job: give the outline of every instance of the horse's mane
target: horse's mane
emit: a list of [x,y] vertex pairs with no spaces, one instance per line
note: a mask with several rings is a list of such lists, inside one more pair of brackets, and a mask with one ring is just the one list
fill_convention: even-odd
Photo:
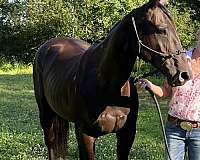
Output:
[[155,4],[155,1],[149,1],[149,2],[143,5],[142,6],[131,11],[133,15],[133,12],[135,14],[143,12],[141,13],[147,13],[145,12],[143,11],[146,10],[147,10],[156,6],[160,8],[167,16],[172,22],[173,20],[168,9],[163,5],[161,4]]
[[[130,17],[130,15],[135,17],[135,16],[139,18],[141,14],[147,13],[143,11],[146,10],[148,10],[150,8],[155,7],[156,4],[155,3],[154,1],[149,1],[149,2],[138,8],[133,9],[128,15],[123,18],[123,19],[129,17]],[[168,9],[163,5],[161,4],[156,5],[163,11],[169,19],[169,20],[173,22],[173,20]],[[114,23],[114,25],[110,30],[108,34],[105,38],[100,41],[100,43],[101,43],[112,35],[113,32],[116,28],[123,20],[118,21],[115,25]]]

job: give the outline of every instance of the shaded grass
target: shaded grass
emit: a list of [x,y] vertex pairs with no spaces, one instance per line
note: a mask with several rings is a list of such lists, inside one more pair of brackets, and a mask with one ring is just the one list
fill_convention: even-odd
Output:
[[38,111],[36,107],[35,101],[33,97],[33,93],[32,80],[31,75],[0,75],[0,105],[1,103],[0,112],[1,117],[0,120],[0,159],[6,160],[13,159],[32,159],[36,158],[41,159],[47,154],[44,151],[44,145],[42,137],[42,133],[38,122]]
[[[0,75],[0,149],[0,160],[16,160],[20,159],[27,160],[39,160],[46,159],[47,151],[43,139],[43,134],[39,122],[38,111],[34,97],[32,77],[31,73],[23,74],[27,72],[11,72],[4,75],[3,71]],[[134,160],[160,160],[164,159],[164,146],[161,129],[157,112],[154,106],[153,101],[145,90],[145,92],[139,91],[140,99],[140,109],[137,124],[137,132],[135,142],[131,150],[129,159]],[[96,145],[96,154],[97,160],[111,160],[116,159],[116,143],[115,134],[109,134],[98,139]],[[78,151],[74,133],[73,124],[70,124],[69,159],[73,160],[78,159]],[[162,101],[161,107],[166,116],[167,109],[166,106],[166,101]]]

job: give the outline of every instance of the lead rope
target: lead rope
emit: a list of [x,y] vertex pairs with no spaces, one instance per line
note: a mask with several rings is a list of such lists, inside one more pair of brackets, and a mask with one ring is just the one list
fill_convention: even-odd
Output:
[[[138,44],[138,51],[139,55],[141,52],[141,48],[142,46],[149,49],[149,50],[154,52],[154,50],[153,50],[142,43],[142,41],[140,40],[136,25],[136,23],[134,18],[132,15],[132,21],[135,32],[137,38]],[[134,84],[137,83],[140,78],[144,78],[152,75],[158,72],[158,70],[153,71],[148,73],[143,74],[145,75],[140,75],[135,78],[131,77],[129,77],[129,81],[130,79]],[[158,54],[162,54],[160,53],[158,51]],[[139,70],[139,67],[136,69]],[[139,60],[137,61],[140,61],[140,57]],[[156,52],[157,54],[157,51],[155,51]]]
[[[156,97],[152,90],[148,87],[146,85],[145,89],[149,92],[153,99],[156,105],[156,108],[158,112],[161,126],[164,139],[164,142],[168,157],[169,157],[169,160],[172,160],[171,156],[169,152],[169,149],[167,141],[165,129],[162,116],[160,108],[160,106]],[[145,78],[154,74],[158,72],[158,70],[153,71],[148,73],[145,73],[144,75],[136,77],[137,78],[130,77],[129,80],[131,83],[135,85],[135,83],[137,83],[139,79],[144,78]]]
[[[162,116],[159,104],[155,95],[150,89],[151,88],[146,87],[145,88],[151,95],[156,105],[157,110],[159,115],[162,131],[163,134],[165,147],[169,158],[169,160],[172,160],[171,155],[170,157],[169,149],[167,141],[165,129]],[[154,50],[143,44],[139,37],[137,30],[137,29],[134,17],[132,17],[132,20],[133,24],[137,39],[138,39],[138,44],[139,48],[138,50],[140,55],[141,51],[141,46],[155,53],[162,55],[165,55],[160,52],[158,52]],[[152,71],[154,72],[151,72],[145,75],[137,77],[137,78],[133,79],[132,80],[130,76],[129,80],[131,81],[135,84],[140,78],[146,77],[155,73],[157,71]]]
[[167,141],[165,129],[162,116],[159,104],[157,99],[155,95],[149,87],[145,87],[145,88],[151,95],[156,105],[156,108],[158,112],[161,125],[162,129],[163,136],[164,138],[164,142],[165,146],[168,156],[169,159],[172,160],[172,158],[169,152],[169,149]]
[[138,48],[139,46],[138,51],[139,55],[141,52],[141,47],[142,41],[140,39],[138,34],[136,25],[134,17],[132,17],[132,20],[134,28],[138,42]]

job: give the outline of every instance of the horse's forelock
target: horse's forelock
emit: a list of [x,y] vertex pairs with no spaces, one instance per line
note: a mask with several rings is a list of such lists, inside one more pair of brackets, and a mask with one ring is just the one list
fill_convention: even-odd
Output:
[[169,11],[164,5],[158,5],[161,10],[166,14],[171,21],[173,21],[173,20]]
[[149,5],[147,11],[148,9],[148,14],[146,15],[150,16],[146,18],[151,21],[152,19],[153,21],[154,22],[152,23],[157,24],[169,21],[170,24],[171,22],[174,26],[175,28],[174,22],[169,12],[166,7],[160,4],[161,5],[156,5],[153,7]]

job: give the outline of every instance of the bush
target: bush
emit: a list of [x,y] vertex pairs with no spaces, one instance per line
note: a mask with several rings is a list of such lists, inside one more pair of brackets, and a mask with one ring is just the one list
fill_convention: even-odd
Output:
[[[1,42],[0,51],[0,55],[10,61],[16,61],[26,63],[24,64],[32,63],[33,59],[38,47],[47,40],[53,37],[73,37],[85,40],[91,43],[95,42],[106,36],[112,26],[124,16],[133,9],[147,2],[149,0],[140,0],[136,1],[128,0],[111,0],[107,1],[97,0],[59,0],[55,1],[51,0],[43,0],[17,1],[17,0],[10,3],[4,0],[0,6],[0,11],[2,16],[0,20],[1,29],[0,44]],[[194,18],[194,16],[197,12],[198,8],[191,7],[191,5],[185,3],[183,8],[181,2],[178,1],[174,4],[170,4],[169,7],[176,22],[178,30],[184,48],[187,49],[191,46],[194,40],[196,29],[199,28],[200,20]]]
[[183,48],[188,49],[194,45],[195,38],[197,29],[199,29],[200,27],[200,21],[194,20],[193,21],[192,17],[195,13],[195,10],[194,10],[189,7],[180,8],[179,5],[174,5],[176,6],[170,6],[170,9],[173,15],[173,17],[177,25],[177,29],[179,33],[180,38],[182,42]]

